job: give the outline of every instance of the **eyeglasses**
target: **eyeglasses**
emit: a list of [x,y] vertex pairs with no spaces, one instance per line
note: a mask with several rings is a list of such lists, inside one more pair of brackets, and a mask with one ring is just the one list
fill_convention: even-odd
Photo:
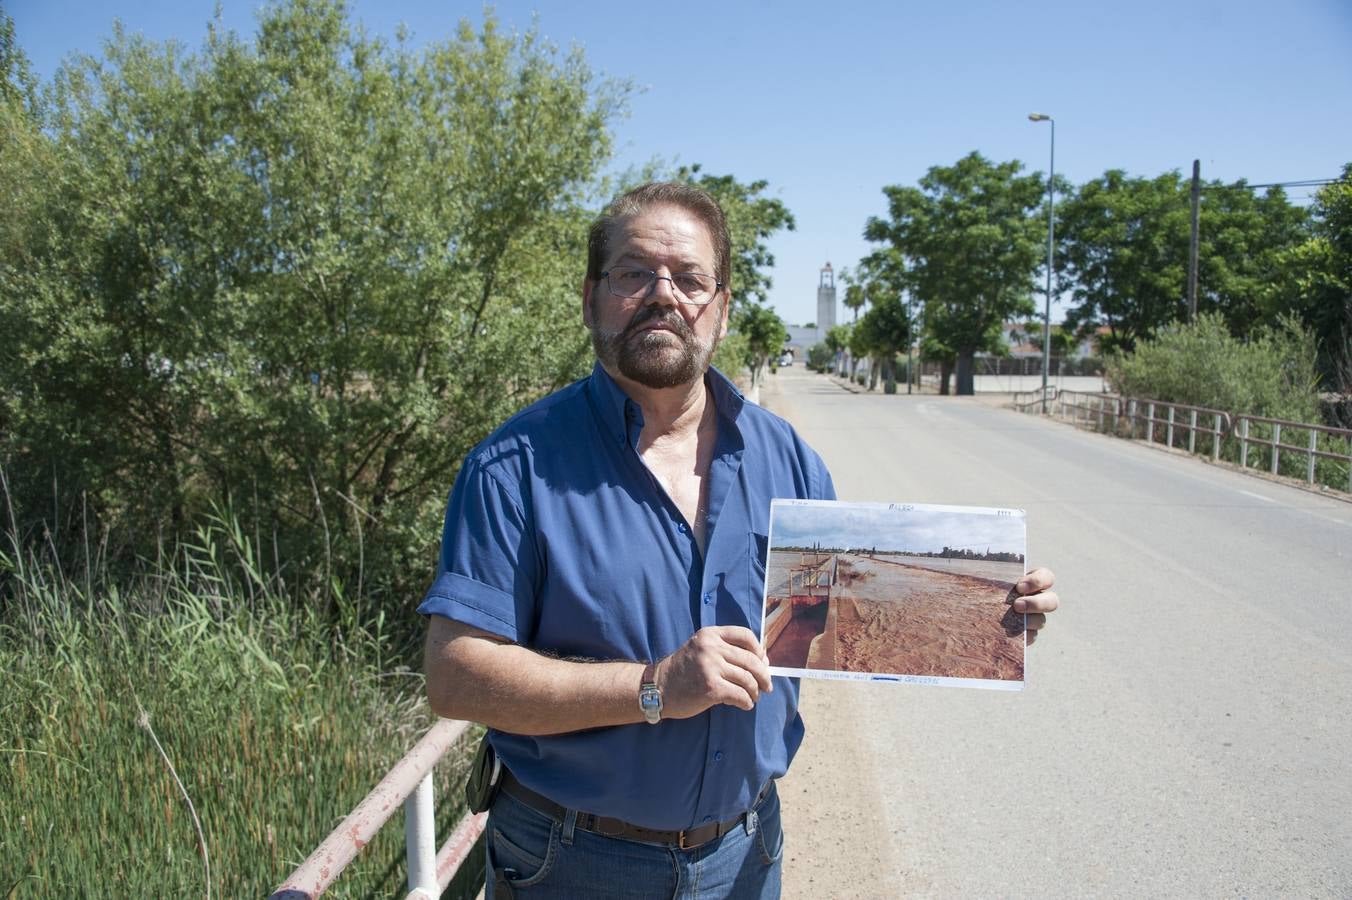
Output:
[[722,285],[714,276],[698,273],[675,273],[670,276],[660,276],[653,270],[638,267],[616,266],[600,274],[606,279],[610,291],[613,295],[628,299],[645,298],[658,279],[669,281],[678,300],[693,305],[706,305],[714,299]]

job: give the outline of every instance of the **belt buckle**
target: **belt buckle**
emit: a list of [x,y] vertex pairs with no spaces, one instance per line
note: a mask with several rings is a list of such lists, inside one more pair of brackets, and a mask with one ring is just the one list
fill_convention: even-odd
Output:
[[678,848],[682,850],[690,850],[694,847],[686,845],[687,833],[684,829],[683,831],[678,832],[677,839],[678,837],[677,844]]

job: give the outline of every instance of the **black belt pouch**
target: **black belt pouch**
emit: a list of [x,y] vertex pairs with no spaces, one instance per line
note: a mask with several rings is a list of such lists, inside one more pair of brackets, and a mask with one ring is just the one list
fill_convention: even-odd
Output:
[[501,765],[485,733],[482,738],[471,766],[465,789],[466,804],[472,813],[482,813],[490,808],[501,786]]

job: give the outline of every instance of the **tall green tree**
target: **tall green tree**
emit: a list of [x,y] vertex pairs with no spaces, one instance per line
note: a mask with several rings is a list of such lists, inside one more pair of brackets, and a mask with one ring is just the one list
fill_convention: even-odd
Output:
[[675,178],[701,187],[718,200],[726,215],[732,243],[732,293],[735,311],[740,304],[765,304],[772,281],[769,271],[774,266],[774,257],[768,247],[767,240],[781,230],[795,230],[795,219],[781,200],[765,195],[770,183],[764,180],[742,183],[731,175],[716,176],[702,172],[699,164],[678,169]]
[[[1084,337],[1106,326],[1105,349],[1131,350],[1139,339],[1151,336],[1168,323],[1188,318],[1187,287],[1190,217],[1190,185],[1176,170],[1151,179],[1127,176],[1122,170],[1112,170],[1080,187],[1059,208],[1061,279],[1070,285],[1074,304],[1067,314],[1067,326]],[[1259,196],[1243,182],[1228,184],[1212,181],[1203,185],[1199,223],[1198,312],[1220,313],[1233,333],[1243,335],[1261,323],[1274,324],[1282,311],[1271,308],[1269,287],[1279,272],[1284,255],[1308,235],[1308,216],[1276,187]]]
[[1189,234],[1189,207],[1183,200],[1181,179],[1176,171],[1151,179],[1129,177],[1121,170],[1112,170],[1087,183],[1058,206],[1058,229],[1061,235],[1058,266],[1062,280],[1072,286],[1073,305],[1066,315],[1067,328],[1090,335],[1103,325],[1108,330],[1101,342],[1105,350],[1131,350],[1139,339],[1149,336],[1184,312]]
[[325,581],[375,576],[390,585],[425,570],[446,488],[465,450],[512,410],[583,371],[588,345],[575,308],[584,230],[610,147],[609,124],[623,105],[628,88],[596,79],[579,51],[561,56],[536,33],[503,34],[491,16],[419,51],[371,40],[349,27],[343,5],[327,0],[294,0],[266,8],[252,42],[214,30],[195,54],[115,33],[102,59],[80,59],[57,75],[47,133],[55,167],[41,175],[50,187],[23,210],[44,238],[5,248],[0,325],[13,342],[0,382],[9,421],[1,449],[12,472],[23,473],[26,520],[49,518],[51,484],[88,502],[134,552],[152,552],[157,537],[183,533],[207,502],[226,502],[298,571],[328,569]]
[[873,297],[870,308],[854,327],[851,336],[851,347],[856,347],[871,359],[871,387],[876,385],[877,376],[881,376],[884,383],[884,393],[891,394],[896,392],[896,356],[905,349],[910,338],[910,325],[899,293],[878,291]]
[[1229,184],[1211,182],[1203,189],[1199,230],[1198,312],[1219,312],[1234,335],[1244,336],[1263,324],[1277,327],[1279,318],[1291,310],[1269,307],[1270,287],[1278,277],[1285,255],[1310,237],[1310,213],[1290,202],[1281,186],[1270,187],[1260,193],[1241,181]]
[[1265,304],[1266,320],[1272,321],[1285,312],[1295,315],[1309,328],[1317,343],[1317,366],[1324,389],[1352,396],[1352,163],[1345,165],[1340,179],[1319,189],[1311,208],[1312,220],[1310,234],[1306,240],[1287,249],[1282,256]]
[[760,388],[771,359],[779,357],[788,338],[788,332],[780,317],[769,307],[760,303],[744,303],[734,317],[734,329],[744,340],[745,363],[751,375],[751,392],[754,400],[758,400]]
[[869,218],[864,234],[868,240],[888,244],[907,262],[905,283],[924,304],[926,333],[954,352],[957,360],[957,393],[973,393],[973,359],[977,351],[997,352],[1002,348],[1001,326],[1004,322],[1032,312],[1033,277],[1045,251],[1045,227],[1035,215],[1045,194],[1045,181],[1037,175],[1021,175],[1024,166],[1017,161],[993,163],[974,151],[950,167],[932,167],[916,187],[890,186],[883,189],[888,201],[888,218]]
[[835,362],[834,367],[838,367],[841,353],[848,350],[850,345],[850,338],[853,328],[852,324],[838,324],[830,328],[824,338],[823,342],[830,351]]
[[[879,374],[883,372],[889,385],[894,384],[894,376],[891,371],[892,357],[904,347],[914,325],[909,318],[910,310],[904,308],[903,300],[907,284],[904,260],[894,247],[881,247],[862,258],[853,271],[844,271],[842,276],[847,285],[847,305],[852,299],[860,305],[868,304],[871,309],[886,307],[859,332],[860,321],[854,323],[846,344],[851,354],[851,378],[860,359],[871,358],[870,375],[870,389],[875,388]],[[897,321],[898,309],[904,321]],[[899,330],[905,334],[899,338]]]
[[852,313],[852,321],[857,323],[860,311],[867,303],[867,295],[863,285],[852,281],[850,274],[846,269],[841,271],[842,280],[847,284],[843,303]]

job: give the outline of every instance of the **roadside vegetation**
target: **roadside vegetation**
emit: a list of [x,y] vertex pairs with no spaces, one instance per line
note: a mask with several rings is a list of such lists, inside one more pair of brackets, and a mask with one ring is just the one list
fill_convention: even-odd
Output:
[[[1195,323],[1166,326],[1152,338],[1139,341],[1133,352],[1118,351],[1109,355],[1106,377],[1114,390],[1124,396],[1207,408],[1235,415],[1240,414],[1307,424],[1321,424],[1317,342],[1309,329],[1290,316],[1275,326],[1259,326],[1243,340],[1232,336],[1219,314],[1200,315]],[[1349,440],[1289,424],[1279,432],[1282,444],[1307,448],[1313,434],[1316,450],[1347,456]],[[1245,465],[1270,472],[1272,449],[1261,444],[1277,436],[1273,424],[1253,423],[1248,432],[1249,446]],[[1315,463],[1315,482],[1348,490],[1348,461],[1319,457]],[[1278,473],[1304,481],[1308,475],[1306,454],[1293,450],[1279,454]],[[1239,435],[1232,434],[1221,442],[1220,456],[1230,462],[1241,462]],[[1211,452],[1211,436],[1199,435],[1201,453]]]
[[[464,453],[510,413],[589,371],[591,352],[578,310],[587,223],[617,189],[652,176],[693,180],[719,196],[735,226],[733,331],[719,359],[737,378],[781,348],[777,319],[764,305],[771,235],[794,221],[763,183],[688,169],[610,174],[612,135],[632,88],[594,73],[580,51],[560,52],[535,31],[505,34],[491,13],[419,48],[368,38],[335,0],[286,0],[263,9],[253,36],[211,26],[198,47],[159,44],[115,32],[98,57],[71,57],[47,85],[33,79],[11,20],[0,11],[0,381],[0,759],[0,896],[264,896],[300,862],[426,729],[416,602],[433,576],[445,498]],[[395,823],[338,883],[334,896],[391,896],[403,880],[403,830]],[[440,768],[443,828],[459,819],[459,759]]]
[[1202,314],[1194,324],[1177,323],[1159,330],[1153,338],[1139,340],[1133,352],[1117,351],[1109,356],[1106,378],[1116,391],[1124,395],[1289,420],[1314,422],[1319,414],[1315,343],[1312,333],[1293,318],[1284,319],[1278,326],[1259,326],[1243,339],[1233,336],[1219,314]]
[[[877,247],[848,274],[845,305],[857,314],[849,338],[827,338],[827,350],[848,349],[854,360],[869,358],[886,367],[894,336],[919,342],[924,360],[939,364],[942,394],[955,376],[957,394],[970,393],[975,354],[1008,355],[1002,327],[1011,322],[1034,322],[1044,305],[1047,239],[1047,181],[1044,173],[1026,174],[1020,161],[996,162],[973,152],[949,166],[933,166],[913,185],[884,186],[886,211],[866,221],[863,234]],[[1210,316],[1236,341],[1262,344],[1277,331],[1305,340],[1321,392],[1352,398],[1352,165],[1320,187],[1308,208],[1292,202],[1281,187],[1205,181],[1201,184],[1197,317]],[[1051,336],[1061,358],[1082,342],[1096,355],[1125,354],[1188,321],[1189,183],[1177,170],[1147,179],[1113,169],[1079,187],[1057,178],[1054,294],[1069,301],[1064,327]],[[1274,382],[1251,390],[1267,394],[1282,388]],[[1030,338],[1041,329],[1024,328]]]
[[[0,543],[0,563],[7,573],[4,615],[0,622],[0,666],[7,684],[0,700],[0,889],[5,897],[203,897],[264,896],[308,854],[429,725],[419,674],[405,667],[407,634],[357,596],[311,596],[303,602],[282,590],[279,576],[258,568],[262,554],[233,519],[213,517],[159,559],[146,560],[131,575],[111,573],[98,547],[26,549],[11,524]],[[404,880],[402,828],[386,829],[341,879],[333,897],[394,896]],[[463,762],[455,756],[437,769],[438,819],[444,834],[460,817]]]

